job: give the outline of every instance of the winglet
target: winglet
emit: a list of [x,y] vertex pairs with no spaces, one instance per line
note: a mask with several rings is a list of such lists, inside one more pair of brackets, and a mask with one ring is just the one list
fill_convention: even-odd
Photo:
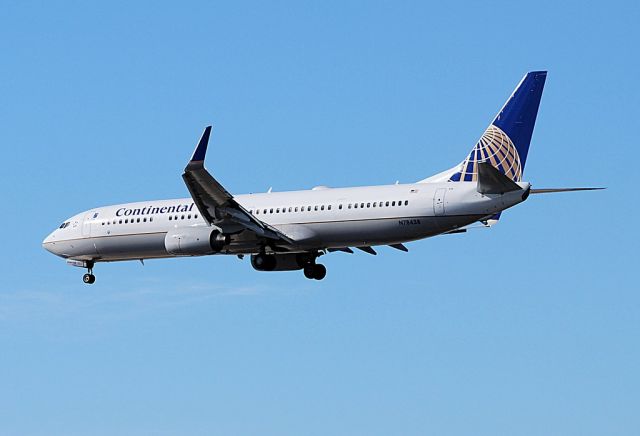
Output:
[[200,162],[204,161],[211,132],[212,126],[207,126],[204,131],[198,143],[190,161],[190,163],[196,162]]

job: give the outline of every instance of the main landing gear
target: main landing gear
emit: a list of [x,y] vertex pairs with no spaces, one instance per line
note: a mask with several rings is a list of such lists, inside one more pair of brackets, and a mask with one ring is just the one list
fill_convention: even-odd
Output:
[[309,279],[321,280],[325,278],[327,271],[325,266],[321,264],[311,263],[305,265],[303,269],[305,277]]
[[253,268],[259,271],[286,271],[303,270],[305,276],[309,279],[321,280],[325,278],[327,271],[325,266],[316,263],[316,259],[323,253],[319,252],[295,253],[266,254],[264,251],[260,253],[251,255],[251,264]]
[[83,282],[86,284],[93,284],[95,281],[95,277],[93,274],[93,269],[94,263],[93,261],[88,261],[87,263],[87,267],[88,271],[87,273],[83,275]]

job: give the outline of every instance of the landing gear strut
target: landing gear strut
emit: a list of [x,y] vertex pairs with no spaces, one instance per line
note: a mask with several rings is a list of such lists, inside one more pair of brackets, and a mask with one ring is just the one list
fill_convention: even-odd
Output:
[[95,277],[93,274],[93,270],[94,262],[92,261],[88,261],[87,264],[88,273],[84,274],[83,277],[83,282],[86,284],[93,284],[95,281]]

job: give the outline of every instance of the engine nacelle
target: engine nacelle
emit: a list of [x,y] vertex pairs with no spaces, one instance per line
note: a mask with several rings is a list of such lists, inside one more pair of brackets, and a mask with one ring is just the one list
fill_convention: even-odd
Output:
[[273,255],[259,254],[251,255],[251,264],[253,268],[259,271],[287,271],[300,270],[313,259],[306,254],[279,254]]
[[229,244],[229,236],[209,227],[187,227],[183,228],[175,228],[170,230],[165,237],[165,249],[169,254],[178,255],[192,256],[212,254],[220,252],[225,246]]

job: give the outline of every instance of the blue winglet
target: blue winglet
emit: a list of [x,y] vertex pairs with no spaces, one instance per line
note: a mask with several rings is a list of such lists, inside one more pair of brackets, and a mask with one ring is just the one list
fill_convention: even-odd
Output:
[[194,152],[190,162],[199,162],[204,161],[211,132],[212,126],[207,126],[204,131],[202,135]]

